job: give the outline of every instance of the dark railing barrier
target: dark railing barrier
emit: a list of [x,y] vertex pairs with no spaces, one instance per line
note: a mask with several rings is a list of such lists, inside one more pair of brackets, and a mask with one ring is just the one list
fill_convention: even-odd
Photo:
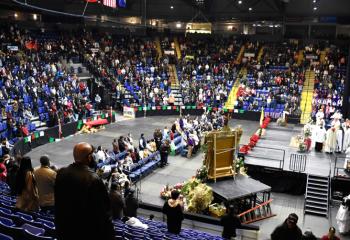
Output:
[[[184,212],[184,218],[190,220],[196,221],[209,224],[220,226],[221,225],[220,220],[221,219],[217,218],[214,217],[201,214],[192,213],[186,212]],[[143,202],[140,202],[139,206],[140,208],[156,212],[162,212],[162,207],[156,205]],[[242,224],[242,229],[252,230],[259,231],[259,226],[253,225],[248,225]]]
[[[54,138],[55,139],[59,138],[59,128],[60,127],[57,126],[50,128],[43,130],[44,134],[43,136],[40,136],[31,140],[32,141],[25,141],[25,138],[22,138],[14,144],[14,146],[11,150],[11,155],[15,155],[17,154],[24,155],[29,152],[33,149],[37,147],[45,144],[50,142],[50,139]],[[67,136],[75,134],[77,131],[78,122],[71,122],[73,123],[69,123],[62,125],[61,131],[62,129],[62,137],[67,137]]]
[[298,154],[291,154],[290,157],[289,170],[297,172],[305,172],[307,160],[307,156],[306,155]]
[[[251,151],[245,156],[248,157],[253,157],[261,159],[263,159],[271,161],[275,161],[279,162],[279,169],[283,170],[284,166],[285,156],[285,150],[283,149],[273,148],[265,146],[255,146],[253,151]],[[264,149],[262,150],[267,151],[271,150],[279,152],[283,155],[279,156],[276,158],[269,157],[272,155],[276,157],[276,155],[270,152],[269,154],[262,154],[261,150],[259,153],[259,148],[260,149]],[[257,149],[258,151],[256,151]],[[280,157],[282,158],[279,158]]]
[[344,163],[346,160],[350,161],[350,158],[348,157],[336,157],[335,160],[334,168],[333,173],[333,177],[337,178],[342,177],[342,178],[346,178],[350,179],[350,174],[348,174],[348,175],[344,173],[341,175],[339,173],[340,171],[345,172]]

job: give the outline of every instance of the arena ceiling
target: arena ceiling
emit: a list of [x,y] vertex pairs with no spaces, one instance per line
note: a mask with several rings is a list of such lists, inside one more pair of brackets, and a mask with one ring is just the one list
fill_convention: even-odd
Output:
[[[286,18],[292,21],[299,21],[325,16],[329,17],[350,18],[350,0],[126,0],[127,4],[127,8],[113,10],[98,3],[89,3],[86,9],[85,15],[99,15],[122,16],[141,16],[145,14],[147,19],[163,19],[171,21],[177,20],[182,21],[189,21],[196,16],[195,20],[202,21],[208,20],[212,22],[216,21],[237,20],[245,21],[266,20],[282,20]],[[40,7],[63,12],[77,14],[82,14],[86,1],[81,0],[2,0],[0,6],[15,9],[19,7],[25,9],[25,7],[19,5],[16,1],[21,2]]]

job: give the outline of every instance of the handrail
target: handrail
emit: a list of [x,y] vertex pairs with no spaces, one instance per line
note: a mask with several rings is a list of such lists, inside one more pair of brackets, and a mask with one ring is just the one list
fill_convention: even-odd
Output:
[[267,201],[252,208],[238,215],[240,217],[246,214],[256,210],[257,209],[270,203],[274,200],[272,199],[271,199]]
[[[282,159],[277,159],[261,156],[262,155],[256,156],[262,159],[265,159],[273,161],[279,161],[279,168],[282,169],[284,168],[285,157],[285,153],[286,154],[284,149],[275,148],[271,147],[265,147],[267,146],[262,147],[258,146],[255,146],[254,149],[258,149],[257,148],[268,150],[268,149],[273,150],[277,150],[282,152],[283,154],[283,155]],[[250,151],[248,155],[247,154],[248,158],[250,156],[255,157],[255,155],[251,153],[255,152],[254,151]],[[242,143],[240,146],[243,145]]]

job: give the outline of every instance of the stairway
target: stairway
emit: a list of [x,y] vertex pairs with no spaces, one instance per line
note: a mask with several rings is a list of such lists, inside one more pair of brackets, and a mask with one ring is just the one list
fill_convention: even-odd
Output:
[[314,88],[315,72],[309,69],[305,72],[305,79],[303,87],[303,90],[301,95],[300,108],[302,112],[300,120],[301,125],[302,124],[306,124],[308,121],[311,115],[312,109],[312,103]]
[[39,116],[35,116],[35,117],[33,116],[30,120],[31,123],[35,124],[36,128],[36,131],[42,131],[47,129],[48,128],[46,124],[46,122],[43,122],[39,120]]
[[[228,97],[227,102],[225,104],[225,108],[230,109],[234,109],[234,105],[237,99],[237,93],[240,85],[240,81],[238,77],[237,77],[235,82]],[[247,73],[247,69],[245,68],[241,68],[240,72],[239,72],[238,76],[242,75],[244,79],[246,77]]]
[[183,104],[183,98],[180,89],[179,84],[176,67],[174,64],[170,64],[169,67],[169,77],[171,81],[171,94],[173,94],[175,98],[175,100],[174,105],[178,106],[182,106]]
[[260,62],[262,57],[264,53],[265,46],[262,46],[259,51],[258,53],[257,60],[258,64]]
[[176,55],[178,60],[180,60],[182,57],[180,46],[178,41],[177,37],[174,37],[174,42]]
[[298,55],[297,65],[299,66],[303,63],[304,57],[304,50],[299,50]]
[[270,205],[273,199],[271,199],[257,206],[238,215],[240,219],[242,224],[247,224],[251,223],[268,218],[275,216],[277,215],[275,214],[273,214]]
[[320,59],[320,63],[323,64],[324,64],[326,55],[329,51],[330,49],[329,48],[325,48],[322,52],[321,50]]
[[244,55],[245,47],[244,43],[241,47],[240,51],[235,62],[236,64],[240,64],[242,59]]
[[156,48],[158,55],[158,59],[161,59],[162,57],[162,50],[159,37],[156,37],[155,40]]
[[328,217],[329,207],[329,185],[330,187],[329,177],[318,176],[309,174],[307,180],[306,192],[305,195],[304,214],[311,214]]

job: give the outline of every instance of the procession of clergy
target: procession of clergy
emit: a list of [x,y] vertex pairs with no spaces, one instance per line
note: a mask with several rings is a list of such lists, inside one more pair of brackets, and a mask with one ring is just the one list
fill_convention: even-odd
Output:
[[[350,119],[343,120],[341,112],[336,112],[331,116],[330,125],[328,123],[328,130],[326,126],[326,121],[324,118],[324,114],[321,109],[316,115],[316,125],[312,125],[312,142],[315,143],[315,150],[320,153],[323,149],[327,153],[345,153],[348,159],[350,156]],[[346,161],[344,164],[344,168],[346,168]]]

